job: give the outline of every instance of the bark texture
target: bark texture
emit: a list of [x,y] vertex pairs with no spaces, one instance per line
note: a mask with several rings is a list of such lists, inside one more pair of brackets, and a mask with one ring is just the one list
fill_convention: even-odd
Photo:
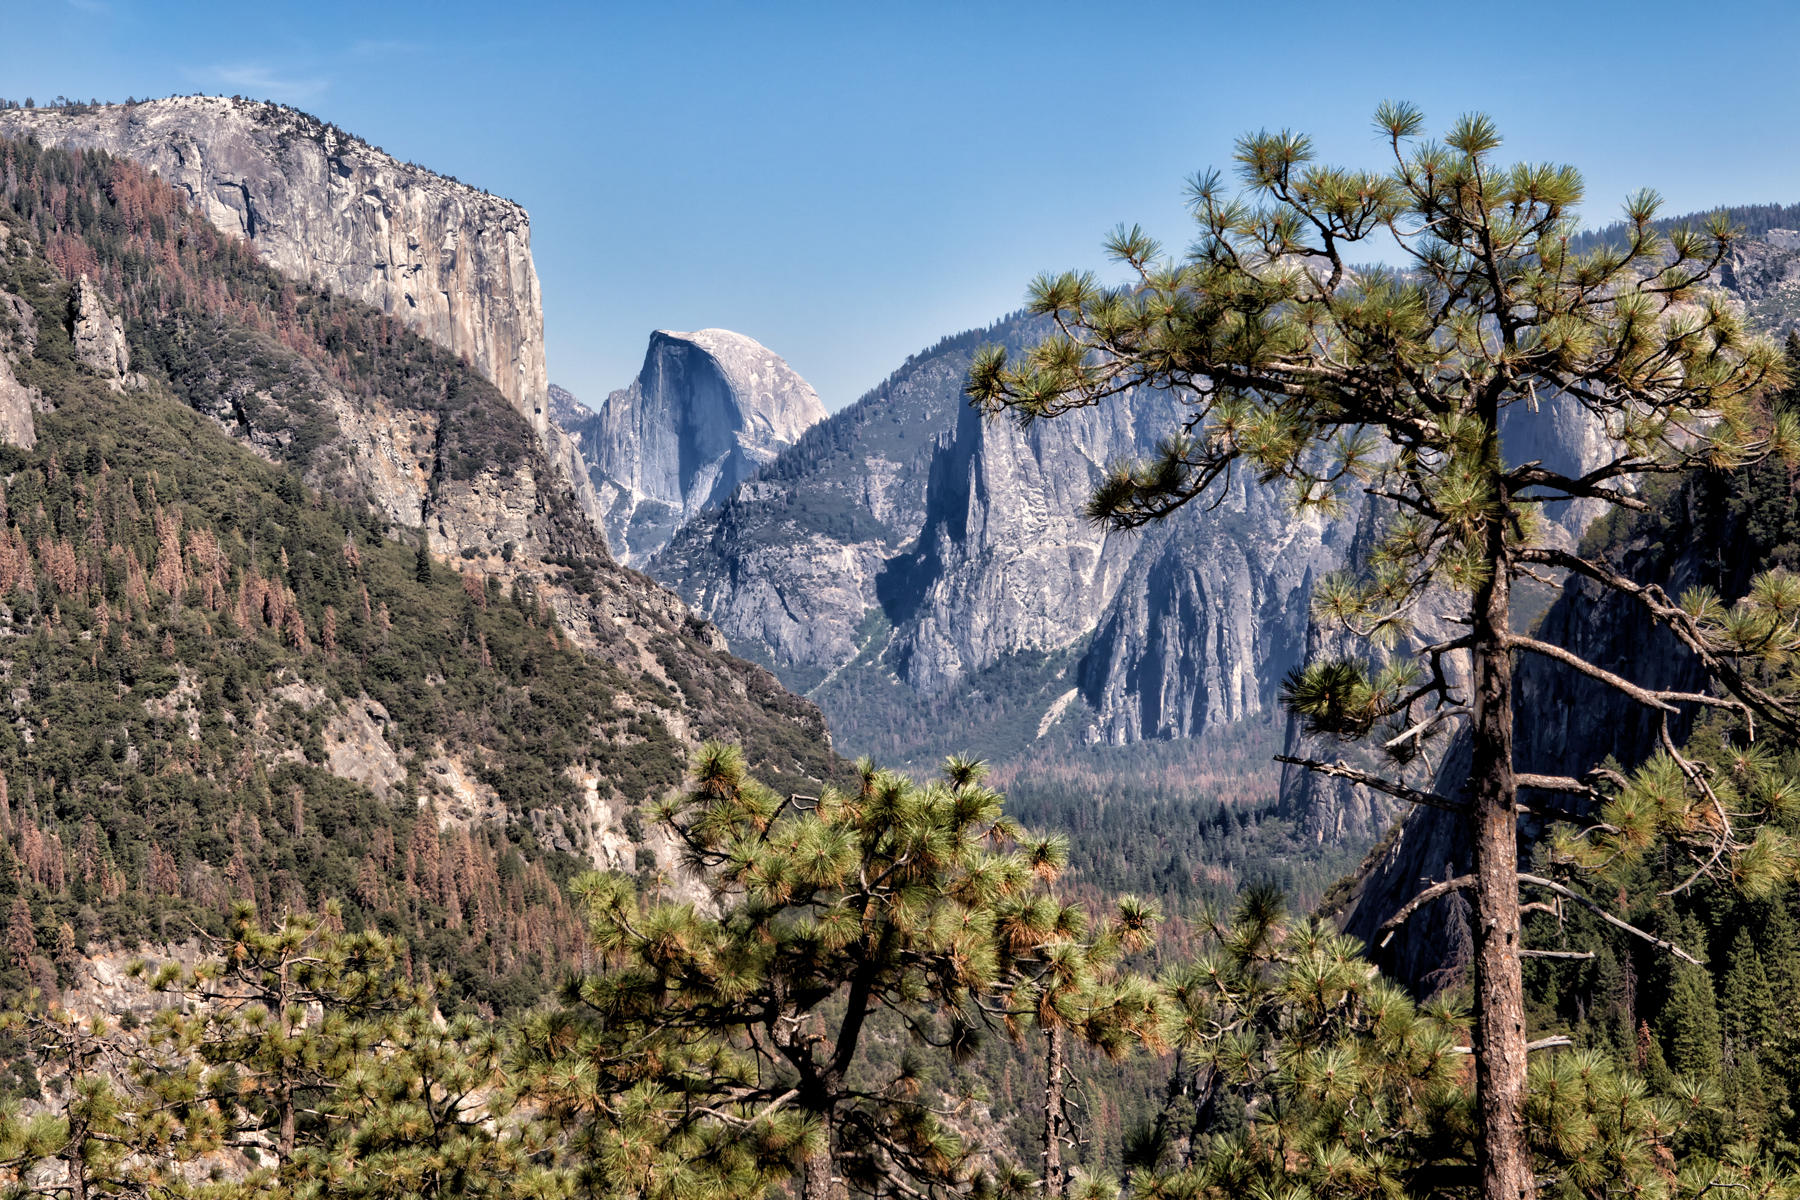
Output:
[[1043,1165],[1043,1194],[1047,1197],[1061,1197],[1065,1194],[1066,1182],[1062,1159],[1063,1116],[1066,1063],[1066,1033],[1062,1026],[1053,1023],[1046,1027],[1047,1052],[1044,1103]]
[[1503,498],[1496,495],[1496,512],[1487,525],[1487,556],[1492,568],[1489,580],[1475,595],[1474,623],[1472,752],[1469,785],[1474,853],[1473,977],[1475,997],[1474,1028],[1479,1160],[1484,1200],[1529,1200],[1536,1191],[1524,1127],[1527,1057],[1520,947],[1515,778],[1513,764],[1512,662],[1505,640],[1510,627],[1510,590],[1504,544]]

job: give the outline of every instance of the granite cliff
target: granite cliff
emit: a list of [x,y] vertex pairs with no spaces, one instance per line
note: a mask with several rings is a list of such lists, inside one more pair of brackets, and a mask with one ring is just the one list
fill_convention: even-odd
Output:
[[[1079,740],[1113,742],[1200,736],[1243,721],[1269,721],[1280,676],[1297,661],[1312,577],[1339,564],[1350,530],[1314,519],[1292,520],[1275,495],[1240,484],[1216,511],[1191,513],[1146,534],[1105,534],[1081,517],[1081,505],[1108,462],[1148,451],[1174,415],[1169,398],[1152,394],[1026,429],[981,420],[962,400],[970,353],[984,341],[1025,344],[1041,332],[1030,322],[1012,317],[991,328],[956,336],[911,359],[870,395],[814,428],[717,509],[690,520],[646,567],[717,624],[732,643],[817,700],[848,745],[889,755],[931,754],[953,733],[991,754],[1009,753],[1065,723]],[[945,715],[967,710],[977,726],[957,731]]]
[[542,435],[548,423],[541,295],[530,251],[530,220],[521,206],[401,161],[327,123],[282,105],[216,97],[174,97],[131,104],[0,110],[0,137],[34,137],[47,145],[100,150],[146,165],[174,187],[218,230],[246,239],[266,263],[290,277],[365,302],[474,365]]
[[[1354,562],[1372,514],[1295,518],[1279,492],[1237,478],[1216,508],[1193,508],[1142,532],[1108,535],[1080,516],[1083,504],[1106,464],[1147,453],[1180,416],[1178,402],[1147,392],[1027,428],[981,420],[963,401],[962,388],[973,347],[992,340],[1016,348],[1043,334],[1033,322],[1016,317],[945,341],[910,360],[871,394],[812,429],[716,508],[690,517],[646,567],[720,627],[733,644],[819,703],[846,746],[886,756],[927,757],[960,744],[1002,758],[1053,732],[1078,742],[1116,744],[1261,731],[1271,743],[1281,738],[1277,694],[1284,675],[1324,642],[1308,620],[1313,581]],[[1601,433],[1577,407],[1547,396],[1539,408],[1510,413],[1503,434],[1509,457],[1579,474],[1601,453]],[[1290,776],[1282,785],[1286,811],[1320,840],[1372,840],[1395,814],[1381,798]],[[1595,513],[1575,508],[1552,515],[1561,536],[1572,543]]]
[[[635,808],[678,784],[687,748],[708,737],[734,741],[779,785],[810,792],[836,768],[820,714],[761,669],[731,656],[672,593],[613,561],[526,418],[469,363],[362,302],[280,274],[139,165],[109,156],[0,139],[0,374],[23,405],[0,395],[0,668],[13,690],[0,739],[0,855],[27,866],[10,884],[62,956],[22,950],[5,963],[6,987],[66,988],[83,952],[144,946],[162,925],[214,927],[236,898],[275,914],[339,902],[353,924],[404,932],[418,963],[453,979],[444,1003],[492,1010],[538,1001],[582,944],[561,883],[583,864],[627,871],[674,864],[674,848],[645,833]],[[65,871],[62,846],[80,847],[81,868]]]
[[826,416],[816,392],[783,359],[747,336],[724,330],[708,329],[690,333],[655,331],[651,336],[642,369],[629,387],[611,393],[593,413],[581,408],[571,395],[560,388],[552,412],[585,461],[600,515],[614,553],[625,562],[641,562],[663,547],[680,523],[723,501],[741,483]]

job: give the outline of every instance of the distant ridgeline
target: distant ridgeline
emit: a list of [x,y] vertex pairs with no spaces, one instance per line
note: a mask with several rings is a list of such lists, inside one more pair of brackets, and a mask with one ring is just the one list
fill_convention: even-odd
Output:
[[[713,735],[741,742],[773,779],[808,788],[834,768],[819,716],[761,670],[720,653],[674,598],[614,564],[566,488],[557,486],[528,420],[468,365],[366,306],[284,278],[201,218],[158,178],[109,156],[0,139],[0,441],[0,661],[9,699],[0,734],[0,914],[9,924],[0,988],[72,983],[84,949],[185,938],[189,920],[217,929],[226,901],[250,898],[270,914],[341,901],[346,924],[407,934],[415,968],[450,972],[450,1001],[498,1008],[534,1001],[582,943],[560,886],[571,871],[596,863],[632,870],[670,861],[670,848],[645,845],[633,807],[676,783],[690,742]],[[424,551],[421,523],[451,558]]]
[[[1703,228],[1715,217],[1722,217],[1749,239],[1760,238],[1775,230],[1800,230],[1800,204],[1762,204],[1756,205],[1723,206],[1715,209],[1662,219],[1653,223],[1655,228],[1665,233],[1683,226]],[[1574,253],[1585,253],[1601,245],[1625,246],[1631,226],[1622,220],[1600,228],[1581,232],[1570,239],[1570,250]]]

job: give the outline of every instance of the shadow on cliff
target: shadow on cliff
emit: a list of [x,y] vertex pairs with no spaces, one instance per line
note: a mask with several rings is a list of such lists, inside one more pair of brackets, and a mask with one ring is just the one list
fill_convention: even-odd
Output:
[[[1603,557],[1636,580],[1656,583],[1674,597],[1694,586],[1711,586],[1727,603],[1743,595],[1759,570],[1800,563],[1800,500],[1785,469],[1767,466],[1733,474],[1706,472],[1646,493],[1654,508],[1647,514],[1615,513],[1596,524],[1582,541],[1584,557]],[[1471,870],[1467,837],[1454,815],[1420,807],[1406,813],[1360,870],[1340,918],[1345,931],[1366,941],[1381,969],[1417,992],[1428,993],[1459,980],[1468,949],[1467,906],[1456,894],[1423,907],[1382,946],[1382,925],[1423,888]],[[1648,711],[1606,686],[1557,663],[1526,654],[1516,663],[1516,768],[1524,772],[1581,776],[1609,757],[1629,770],[1651,755],[1658,730]],[[1693,658],[1670,633],[1654,626],[1632,600],[1575,577],[1540,620],[1538,635],[1646,688],[1693,690],[1705,679]],[[1469,765],[1468,740],[1458,737],[1436,774],[1435,790],[1452,797],[1463,792]],[[1528,859],[1544,827],[1536,820],[1520,821],[1521,858]],[[1675,734],[1685,739],[1695,714],[1684,713]],[[1561,798],[1527,794],[1540,803],[1556,803]]]

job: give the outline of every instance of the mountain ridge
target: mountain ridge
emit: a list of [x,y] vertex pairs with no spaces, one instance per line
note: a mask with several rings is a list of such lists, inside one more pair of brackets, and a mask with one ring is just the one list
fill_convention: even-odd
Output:
[[688,332],[656,330],[650,336],[642,368],[629,386],[612,392],[594,410],[586,410],[565,390],[557,406],[566,418],[558,424],[586,461],[600,519],[616,555],[626,562],[647,561],[682,523],[727,499],[735,488],[827,415],[814,389],[780,357],[748,336],[719,328]]
[[[138,165],[104,155],[0,138],[0,362],[30,400],[33,437],[1,448],[0,652],[21,691],[0,736],[0,791],[30,801],[29,829],[0,815],[10,855],[41,845],[90,846],[79,888],[39,850],[28,899],[47,938],[71,922],[76,942],[144,936],[165,895],[198,906],[246,894],[272,911],[340,899],[371,923],[394,919],[490,1006],[541,993],[551,967],[579,944],[558,882],[585,863],[635,871],[673,863],[673,848],[649,844],[631,814],[679,780],[685,748],[713,736],[741,742],[771,776],[804,790],[837,769],[819,713],[759,668],[730,657],[673,594],[614,562],[526,420],[472,366],[361,303],[286,279]],[[498,915],[509,887],[528,875],[544,922],[529,935]],[[435,856],[433,892],[399,891],[409,837]],[[503,944],[557,948],[523,987]],[[367,476],[415,436],[384,500]],[[123,815],[115,807],[136,778],[150,797]],[[481,959],[455,950],[479,918]],[[78,917],[90,889],[108,902],[95,918]]]
[[139,101],[131,104],[0,110],[0,136],[26,136],[72,148],[101,149],[146,165],[179,190],[215,228],[241,236],[282,273],[368,302],[456,354],[466,354],[542,435],[547,425],[542,297],[530,250],[530,219],[522,206],[393,158],[362,140],[296,109],[265,102],[198,96]]

